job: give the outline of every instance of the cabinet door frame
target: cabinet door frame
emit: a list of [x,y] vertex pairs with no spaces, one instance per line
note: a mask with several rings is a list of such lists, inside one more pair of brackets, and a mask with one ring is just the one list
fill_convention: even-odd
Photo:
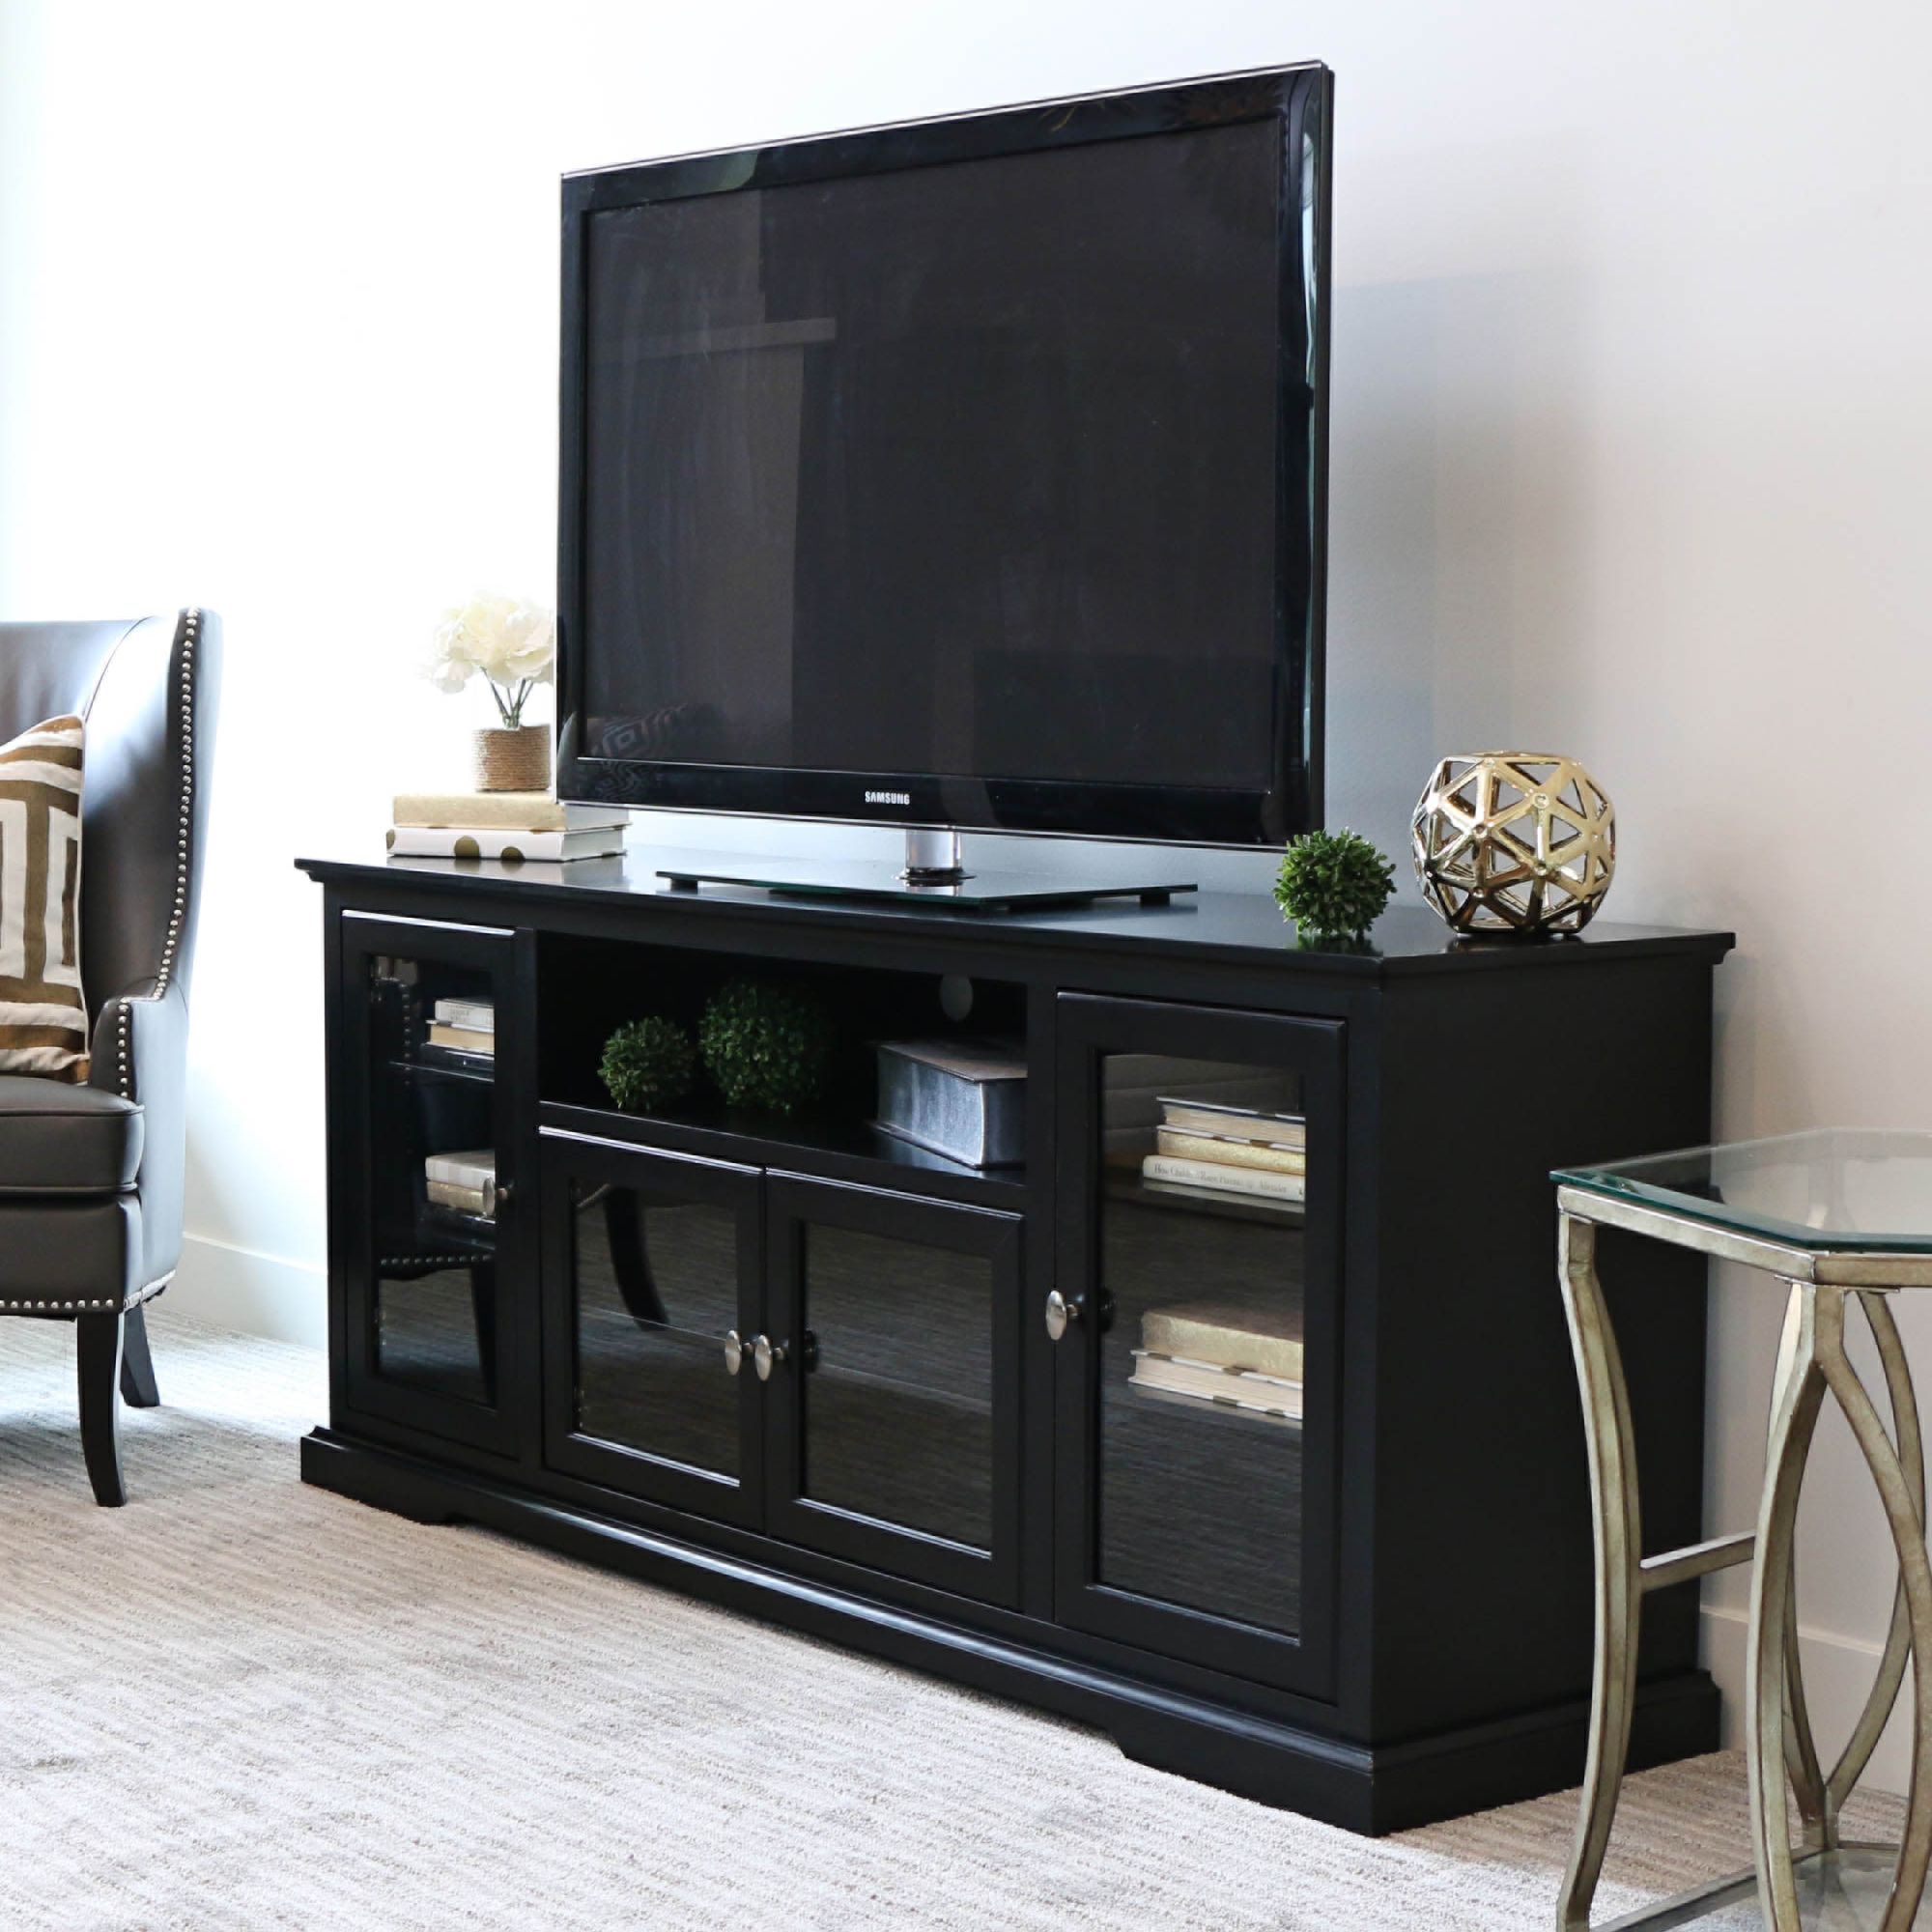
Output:
[[[767,1526],[773,1536],[883,1572],[994,1605],[1017,1607],[1020,1577],[1020,1323],[1024,1293],[1022,1216],[997,1210],[775,1171],[766,1179],[770,1334],[787,1350],[765,1387],[767,1402]],[[991,1549],[986,1551],[806,1495],[806,1395],[801,1402],[801,1377],[810,1372],[801,1358],[808,1315],[802,1235],[813,1223],[983,1258],[991,1264]]]
[[[539,1135],[544,1202],[544,1250],[541,1276],[544,1374],[544,1441],[547,1465],[629,1494],[711,1520],[757,1529],[764,1512],[764,1408],[749,1348],[764,1318],[762,1174],[759,1169],[544,1126]],[[736,1306],[745,1353],[736,1377],[739,1473],[736,1479],[654,1453],[642,1446],[581,1433],[577,1428],[578,1333],[574,1297],[572,1181],[584,1180],[648,1190],[655,1182],[679,1199],[723,1208],[734,1215],[737,1231]],[[715,1371],[723,1382],[728,1376],[721,1335]]]
[[478,1337],[491,1355],[485,1369],[495,1402],[474,1402],[408,1384],[381,1374],[376,1340],[380,1276],[373,1164],[374,1048],[368,976],[372,959],[391,954],[487,975],[495,1007],[507,1015],[514,1007],[516,930],[342,910],[338,920],[335,1024],[330,1031],[329,1166],[343,1175],[340,1187],[331,1191],[335,1217],[329,1244],[343,1321],[335,1339],[344,1406],[351,1412],[507,1457],[517,1454],[517,1406],[508,1341],[515,1304],[512,1284],[532,1277],[534,1253],[529,1204],[517,1182],[517,1123],[525,1108],[532,1046],[512,1028],[500,1036],[491,1087],[492,1138],[497,1159],[498,1200],[492,1263],[490,1337]]
[[[1338,1508],[1345,1133],[1345,1023],[1336,1019],[1278,1015],[1063,991],[1056,1009],[1056,1287],[1079,1305],[1079,1316],[1055,1347],[1055,1618],[1073,1629],[1308,1695],[1333,1696]],[[1304,1266],[1304,1415],[1302,1427],[1301,1585],[1296,1633],[1292,1635],[1108,1585],[1099,1580],[1101,1485],[1099,1428],[1100,1331],[1101,1061],[1120,1052],[1278,1066],[1300,1075],[1309,1134]],[[1030,1298],[1027,1320],[1043,1320],[1044,1290]]]

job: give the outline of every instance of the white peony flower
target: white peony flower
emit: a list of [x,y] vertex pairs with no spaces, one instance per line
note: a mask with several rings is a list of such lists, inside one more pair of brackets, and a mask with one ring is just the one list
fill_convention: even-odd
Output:
[[554,619],[547,610],[530,604],[517,604],[504,613],[497,630],[491,656],[484,661],[487,671],[499,682],[545,681],[551,675],[554,654]]
[[505,724],[517,724],[530,687],[553,679],[554,660],[554,617],[546,608],[502,596],[481,594],[447,611],[434,633],[426,674],[441,691],[461,691],[479,670],[489,681]]

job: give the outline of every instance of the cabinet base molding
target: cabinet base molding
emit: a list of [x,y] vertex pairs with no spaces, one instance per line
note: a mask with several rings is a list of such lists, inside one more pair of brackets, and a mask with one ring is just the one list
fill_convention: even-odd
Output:
[[[1357,1833],[1378,1835],[1572,1787],[1581,1776],[1588,1713],[1580,1699],[1401,1743],[1370,1746],[1246,1713],[1043,1650],[1029,1647],[631,1525],[529,1491],[318,1428],[299,1444],[302,1481],[424,1524],[472,1523],[953,1682],[1054,1712],[1108,1733],[1128,1758]],[[1707,1672],[1687,1669],[1640,1686],[1630,1755],[1634,1770],[1719,1748],[1719,1697]]]

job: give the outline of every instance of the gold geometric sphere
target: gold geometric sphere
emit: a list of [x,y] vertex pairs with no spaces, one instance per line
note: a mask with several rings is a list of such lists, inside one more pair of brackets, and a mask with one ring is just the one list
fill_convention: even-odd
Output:
[[1609,887],[1615,864],[1615,821],[1611,801],[1581,763],[1563,755],[1540,753],[1497,752],[1443,758],[1417,804],[1412,820],[1412,852],[1417,877],[1430,903],[1458,933],[1576,933],[1589,923]]

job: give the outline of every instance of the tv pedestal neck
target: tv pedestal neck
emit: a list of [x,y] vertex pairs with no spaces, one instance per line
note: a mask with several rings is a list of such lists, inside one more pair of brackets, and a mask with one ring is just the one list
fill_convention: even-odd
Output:
[[907,827],[904,832],[905,861],[899,877],[910,887],[957,887],[965,884],[973,876],[965,869],[961,833],[955,827]]
[[1019,910],[1077,907],[1114,898],[1132,899],[1145,906],[1167,905],[1175,894],[1197,891],[1196,881],[1088,885],[1029,872],[1011,871],[976,874],[965,869],[960,833],[956,828],[906,827],[904,863],[895,870],[887,863],[784,860],[745,869],[661,868],[657,875],[676,891],[696,893],[706,885],[765,891],[779,896],[908,902],[965,912],[998,914]]

